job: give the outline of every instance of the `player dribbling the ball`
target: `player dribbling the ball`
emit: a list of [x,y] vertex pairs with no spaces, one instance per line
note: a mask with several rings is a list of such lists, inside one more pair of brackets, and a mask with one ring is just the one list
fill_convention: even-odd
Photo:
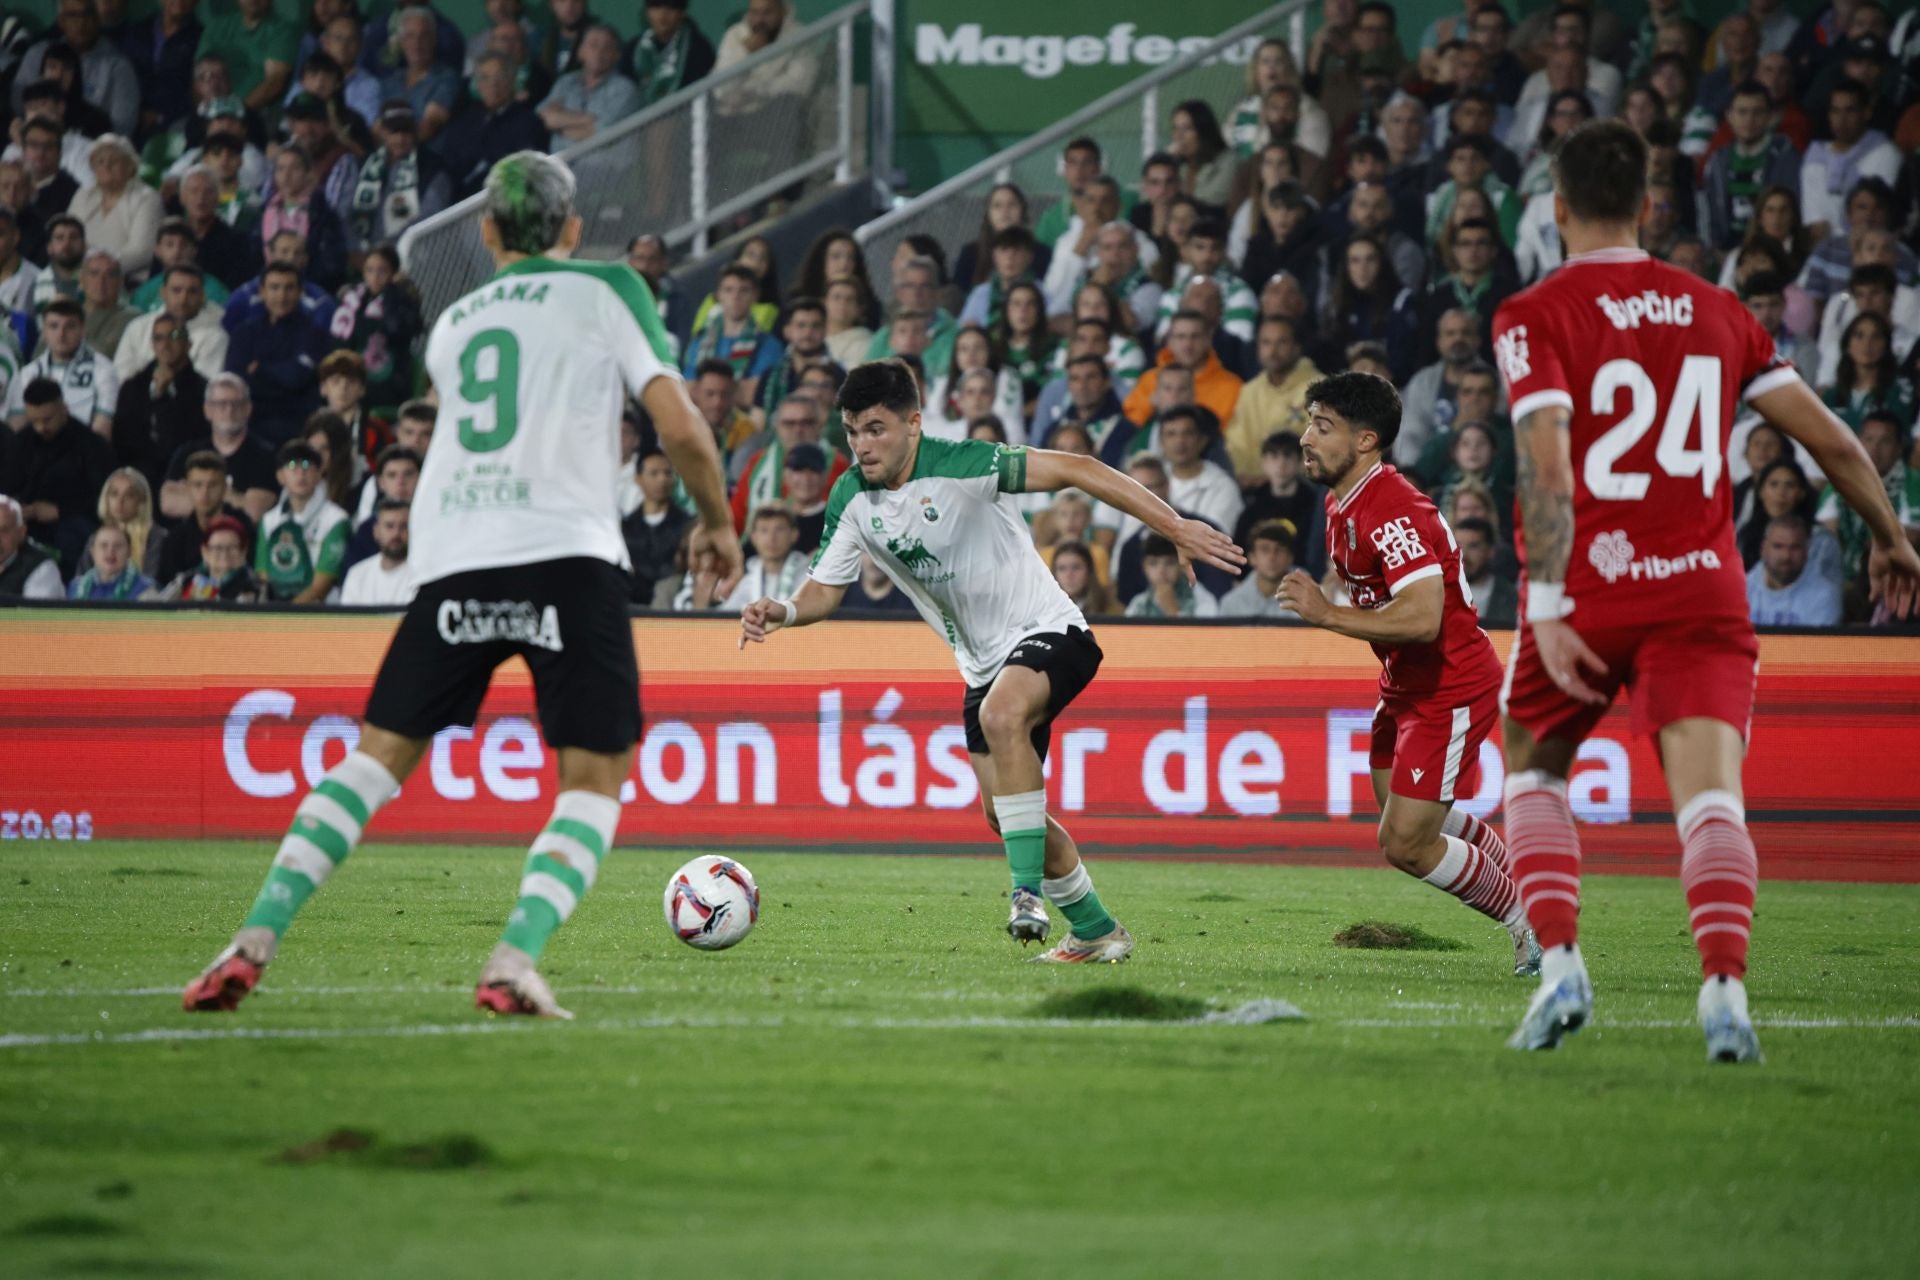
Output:
[[781,628],[810,625],[831,616],[860,572],[862,552],[873,558],[952,647],[968,689],[962,704],[966,739],[988,822],[1001,836],[1013,881],[1008,934],[1022,943],[1045,940],[1051,926],[1044,902],[1054,902],[1072,925],[1068,936],[1037,958],[1054,963],[1118,962],[1132,953],[1132,937],[1104,908],[1068,831],[1046,813],[1044,766],[1054,722],[1091,681],[1103,657],[1083,616],[1050,575],[1011,496],[1074,487],[1133,516],[1174,543],[1184,562],[1195,558],[1236,573],[1245,557],[1222,531],[1180,515],[1132,479],[1089,457],[971,440],[948,442],[922,436],[920,390],[913,372],[899,359],[862,364],[848,375],[838,403],[857,464],[835,483],[828,501],[823,539],[807,579],[790,600],[763,598],[743,608],[741,645],[762,641]]

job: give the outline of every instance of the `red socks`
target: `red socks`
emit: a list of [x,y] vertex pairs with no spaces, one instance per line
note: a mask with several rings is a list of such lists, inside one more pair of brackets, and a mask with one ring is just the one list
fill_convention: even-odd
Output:
[[1732,793],[1716,790],[1700,793],[1682,809],[1676,820],[1683,843],[1681,877],[1690,911],[1692,933],[1701,956],[1703,976],[1744,978],[1758,877],[1756,850],[1744,821],[1744,806]]
[[1504,871],[1510,872],[1509,851],[1493,827],[1456,806],[1450,810],[1443,826],[1443,834],[1458,837],[1478,849]]
[[1567,797],[1566,782],[1538,769],[1509,774],[1505,783],[1505,815],[1511,873],[1541,948],[1548,949],[1576,942],[1579,901],[1580,850]]

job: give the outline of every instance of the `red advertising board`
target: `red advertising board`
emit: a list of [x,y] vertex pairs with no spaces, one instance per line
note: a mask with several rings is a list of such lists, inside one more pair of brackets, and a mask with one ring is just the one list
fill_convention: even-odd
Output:
[[[299,795],[350,747],[369,683],[394,626],[391,616],[21,610],[2,614],[0,839],[277,837]],[[620,831],[626,843],[919,851],[988,845],[959,721],[962,686],[945,647],[918,622],[841,622],[786,634],[741,653],[726,619],[636,619],[647,726]],[[1104,626],[1101,676],[1056,728],[1049,778],[1050,808],[1098,853],[1325,862],[1372,860],[1375,807],[1367,781],[1366,740],[1378,670],[1365,646],[1297,627]],[[1761,683],[1745,785],[1767,876],[1920,881],[1920,811],[1910,763],[1920,752],[1920,642],[1899,638],[1770,636],[1762,639]],[[441,733],[424,765],[377,821],[373,838],[522,844],[544,819],[555,788],[553,757],[539,740],[525,667],[504,667],[474,729]],[[1657,758],[1616,709],[1586,748],[1570,789],[1594,869],[1668,873],[1679,856]],[[1490,742],[1478,794],[1461,802],[1482,816],[1496,810],[1503,773]]]

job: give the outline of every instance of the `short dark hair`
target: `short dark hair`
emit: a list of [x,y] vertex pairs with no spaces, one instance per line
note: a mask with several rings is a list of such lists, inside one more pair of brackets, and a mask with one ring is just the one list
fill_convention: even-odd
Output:
[[410,508],[410,503],[402,500],[381,496],[376,498],[374,506],[374,513],[376,517],[380,514],[394,511],[407,512]]
[[1739,296],[1744,301],[1757,297],[1783,294],[1787,284],[1785,277],[1778,273],[1764,270],[1753,272],[1739,288]]
[[798,517],[793,508],[784,502],[773,501],[764,503],[756,508],[752,517],[751,524],[756,524],[763,520],[772,519],[784,521],[794,530],[798,531]]
[[1349,161],[1358,156],[1364,155],[1371,158],[1383,161],[1391,160],[1385,144],[1380,138],[1369,134],[1356,138],[1349,144],[1347,154]]
[[1896,207],[1896,198],[1893,188],[1885,179],[1871,175],[1860,179],[1847,191],[1846,202],[1850,204],[1853,199],[1864,192],[1878,201],[1884,209],[1890,212]]
[[399,412],[399,418],[425,422],[431,425],[437,421],[437,406],[425,399],[411,399],[402,405]]
[[276,454],[276,469],[301,462],[314,466],[320,466],[320,454],[307,440],[304,436],[288,440],[280,446]]
[[297,284],[301,278],[301,272],[290,263],[278,262],[268,263],[260,275],[263,283],[270,277],[281,274],[293,276]]
[[84,323],[85,315],[82,305],[75,299],[63,296],[56,298],[45,306],[42,312],[43,316],[56,315],[74,319]]
[[204,285],[207,277],[205,272],[196,265],[184,263],[166,269],[163,276],[163,284],[178,274],[187,276]]
[[843,416],[852,417],[880,406],[903,417],[916,412],[921,408],[920,384],[912,369],[896,356],[861,364],[850,372],[841,388],[836,407]]
[[58,213],[46,221],[45,230],[49,235],[54,231],[64,226],[70,226],[78,230],[85,236],[85,226],[78,218],[69,213]]
[[1273,454],[1287,454],[1298,459],[1302,455],[1298,436],[1292,432],[1284,430],[1275,430],[1267,435],[1262,442],[1260,451],[1262,455]]
[[194,452],[186,458],[183,468],[183,475],[199,471],[217,471],[224,475],[226,470],[226,464],[221,455],[210,449],[202,449]]
[[1156,151],[1147,157],[1142,164],[1142,174],[1150,169],[1158,167],[1166,167],[1179,168],[1179,160],[1168,151]]
[[1494,531],[1490,523],[1479,517],[1469,517],[1453,522],[1455,533],[1473,532],[1486,539],[1490,545],[1497,541]]
[[1309,406],[1318,405],[1337,414],[1359,431],[1371,431],[1377,436],[1380,453],[1389,454],[1398,436],[1402,413],[1400,397],[1391,382],[1376,375],[1347,371],[1322,378],[1309,386],[1306,399]]
[[375,457],[374,473],[377,477],[389,463],[396,461],[411,462],[417,469],[423,466],[423,459],[417,451],[397,443],[384,446]]
[[1865,85],[1857,79],[1841,75],[1832,85],[1829,92],[1829,107],[1833,98],[1843,93],[1853,96],[1861,103],[1865,104],[1871,101],[1871,94]]
[[796,315],[804,312],[824,315],[825,311],[824,303],[820,299],[810,296],[803,295],[795,297],[788,302],[782,321],[782,326]]
[[1097,163],[1103,159],[1103,151],[1099,143],[1089,136],[1085,135],[1079,135],[1068,141],[1062,149],[1063,154],[1076,151],[1091,152]]
[[197,247],[198,239],[191,227],[184,219],[171,218],[162,222],[156,233],[156,242],[169,236],[184,238],[194,243]]
[[1204,436],[1208,434],[1206,423],[1203,419],[1200,411],[1195,405],[1178,405],[1163,412],[1158,419],[1162,429],[1169,422],[1180,420],[1191,422],[1198,433]]
[[1067,362],[1067,366],[1069,370],[1077,366],[1091,365],[1097,368],[1105,375],[1110,375],[1104,359],[1099,356],[1091,354],[1084,354],[1070,358]]
[[1777,525],[1796,530],[1801,537],[1810,537],[1811,525],[1805,516],[1795,511],[1788,511],[1770,518],[1766,522],[1764,532],[1770,532],[1773,527]]
[[719,280],[723,281],[729,278],[742,279],[757,290],[760,284],[760,278],[748,267],[738,262],[733,262],[724,267],[720,272]]
[[1759,96],[1771,106],[1772,102],[1771,95],[1764,85],[1753,79],[1746,79],[1734,87],[1729,98],[1729,108],[1734,100],[1744,97]]
[[1450,161],[1458,153],[1464,150],[1473,152],[1489,163],[1493,160],[1494,154],[1492,141],[1487,135],[1454,133],[1448,140],[1445,150],[1446,158]]
[[39,377],[28,383],[23,394],[24,403],[29,406],[39,407],[63,400],[63,392],[59,383],[47,378]]
[[1004,248],[1025,249],[1032,253],[1037,251],[1038,243],[1033,233],[1023,225],[1015,224],[998,230],[991,239],[990,250],[998,250]]
[[702,359],[695,367],[694,376],[695,381],[708,376],[723,376],[730,380],[734,379],[735,375],[732,365],[726,361],[715,358]]
[[1097,327],[1104,336],[1111,340],[1113,332],[1113,325],[1106,319],[1094,316],[1076,317],[1071,328],[1076,331],[1082,327]]
[[1224,243],[1228,239],[1227,226],[1224,220],[1214,217],[1204,217],[1195,221],[1191,226],[1188,233],[1188,240],[1203,239]]
[[1849,274],[1848,287],[1849,291],[1858,286],[1881,287],[1892,293],[1896,290],[1898,282],[1897,277],[1892,267],[1882,263],[1872,263],[1855,266]]
[[1299,531],[1293,521],[1282,518],[1272,518],[1260,522],[1253,527],[1248,536],[1248,548],[1259,541],[1269,541],[1285,547],[1291,552],[1295,550]]
[[1394,6],[1381,0],[1370,0],[1360,6],[1356,13],[1356,20],[1361,16],[1371,13],[1383,13],[1388,17],[1391,29],[1397,29],[1397,13]]
[[1551,164],[1556,188],[1576,218],[1590,222],[1614,225],[1637,222],[1647,190],[1648,143],[1632,128],[1620,120],[1591,120],[1576,127],[1562,141]]
[[1172,541],[1164,536],[1156,533],[1149,533],[1143,538],[1141,552],[1143,561],[1154,558],[1172,558],[1178,555],[1177,549]]
[[1184,320],[1196,322],[1210,330],[1212,326],[1206,315],[1199,311],[1189,308],[1180,308],[1170,318],[1168,324],[1169,332],[1173,325]]

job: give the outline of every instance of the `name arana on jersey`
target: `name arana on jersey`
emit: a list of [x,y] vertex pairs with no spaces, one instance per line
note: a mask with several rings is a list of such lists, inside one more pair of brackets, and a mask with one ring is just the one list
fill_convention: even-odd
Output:
[[504,302],[523,302],[536,305],[544,302],[549,292],[548,282],[524,279],[498,280],[492,287],[478,291],[458,301],[447,313],[448,323],[456,326],[492,304]]

